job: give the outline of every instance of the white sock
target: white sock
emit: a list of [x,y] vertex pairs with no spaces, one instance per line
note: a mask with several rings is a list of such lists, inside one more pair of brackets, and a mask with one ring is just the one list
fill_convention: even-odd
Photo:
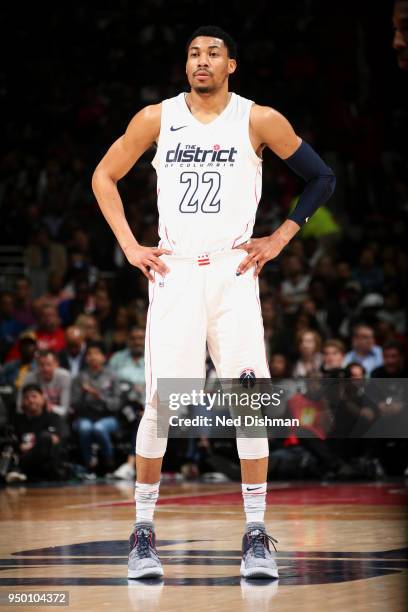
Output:
[[135,487],[136,517],[136,523],[140,523],[148,521],[152,523],[155,508],[159,493],[159,489],[160,481],[156,483],[152,484],[141,483],[136,480]]
[[242,484],[242,492],[247,523],[254,522],[264,522],[264,515],[266,507],[266,496],[267,482],[256,484]]

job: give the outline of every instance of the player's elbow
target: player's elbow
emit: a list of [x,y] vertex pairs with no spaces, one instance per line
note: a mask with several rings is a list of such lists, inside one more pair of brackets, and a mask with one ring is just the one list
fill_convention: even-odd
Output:
[[92,176],[91,184],[93,192],[96,195],[99,190],[108,182],[113,183],[117,182],[104,170],[98,166],[95,170]]

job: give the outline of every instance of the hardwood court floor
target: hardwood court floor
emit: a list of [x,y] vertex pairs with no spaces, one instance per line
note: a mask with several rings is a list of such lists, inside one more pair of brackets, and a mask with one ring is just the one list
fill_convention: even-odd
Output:
[[70,610],[130,610],[191,612],[206,611],[255,611],[350,612],[375,611],[402,612],[407,610],[407,490],[402,483],[339,484],[299,483],[273,483],[269,485],[267,522],[270,533],[278,539],[280,581],[241,581],[239,577],[240,549],[243,525],[243,516],[239,483],[216,485],[191,484],[161,485],[161,500],[156,513],[158,547],[165,571],[165,583],[126,581],[127,541],[134,517],[133,484],[103,483],[48,487],[7,487],[0,490],[0,593],[33,590],[70,591]]

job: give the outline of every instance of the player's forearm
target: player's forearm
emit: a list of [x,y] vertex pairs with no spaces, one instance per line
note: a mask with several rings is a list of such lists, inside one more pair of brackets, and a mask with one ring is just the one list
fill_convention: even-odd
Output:
[[271,237],[275,241],[281,242],[282,248],[284,248],[296,234],[300,230],[300,226],[295,222],[287,218],[271,236]]
[[92,188],[103,215],[114,233],[119,244],[124,252],[128,248],[138,243],[130,228],[126,218],[122,201],[115,181],[105,174],[97,171],[93,174],[92,183]]
[[306,185],[295,207],[288,217],[302,227],[320,206],[326,203],[334,191],[336,182],[334,173],[313,149],[310,145],[303,141],[300,147],[288,158],[284,160],[285,162],[292,170],[306,181]]

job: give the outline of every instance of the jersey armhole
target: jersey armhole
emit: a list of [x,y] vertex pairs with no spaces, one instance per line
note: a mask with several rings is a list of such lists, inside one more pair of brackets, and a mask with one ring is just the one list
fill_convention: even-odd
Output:
[[258,155],[254,149],[250,138],[250,116],[251,110],[255,103],[254,101],[249,101],[247,115],[247,122],[246,137],[248,148],[250,152],[252,159],[258,164],[263,162],[263,157]]
[[159,150],[160,132],[158,137],[156,143],[155,141],[156,146],[156,150],[153,158],[151,161],[152,166],[157,170],[159,165]]
[[161,109],[160,130],[158,136],[154,144],[156,145],[156,149],[155,154],[152,160],[151,161],[152,166],[158,171],[159,162],[160,148],[160,138],[162,131],[163,125],[163,121],[165,108],[165,104],[166,100],[163,100],[161,104]]

